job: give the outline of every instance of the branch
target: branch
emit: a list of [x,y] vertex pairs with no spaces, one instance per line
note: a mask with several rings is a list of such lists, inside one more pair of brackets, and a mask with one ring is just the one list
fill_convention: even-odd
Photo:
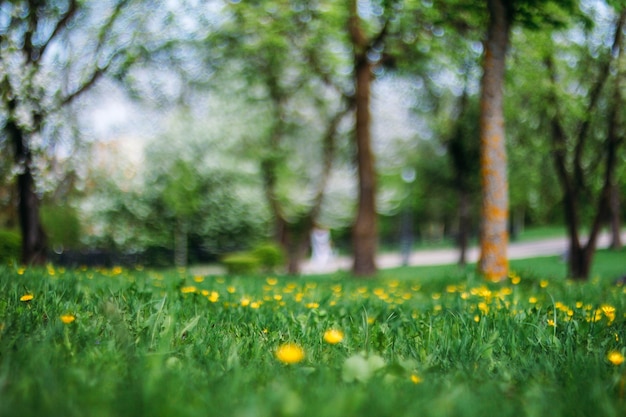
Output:
[[308,215],[314,220],[318,218],[321,208],[327,184],[329,180],[336,149],[336,138],[339,125],[342,120],[353,108],[349,100],[343,99],[347,104],[334,115],[329,122],[323,138],[323,168],[322,172],[313,201],[313,205],[310,210]]
[[[71,103],[75,99],[94,85],[95,83],[110,67],[115,58],[121,54],[119,50],[108,59],[105,65],[101,66],[96,65],[96,67],[89,77],[75,90],[69,94],[60,101],[60,105],[64,106]],[[115,8],[107,20],[100,29],[98,36],[98,43],[96,48],[94,61],[97,63],[99,60],[97,56],[101,53],[107,34],[119,16],[124,6],[128,4],[129,0],[121,0],[115,7]]]
[[601,64],[599,75],[595,85],[592,88],[589,95],[590,97],[586,112],[586,116],[579,128],[577,140],[574,155],[574,168],[575,179],[578,184],[583,184],[584,178],[584,173],[582,170],[582,159],[584,150],[588,136],[588,132],[591,125],[591,118],[590,116],[597,106],[601,92],[610,74],[610,68],[615,56],[616,56],[622,42],[622,33],[624,24],[626,20],[626,15],[623,11],[617,19],[613,44],[611,50],[611,55]]
[[39,56],[43,56],[47,48],[50,44],[67,24],[72,17],[77,13],[78,9],[78,5],[76,0],[71,0],[68,9],[64,15],[60,18],[48,39],[46,41],[40,48]]

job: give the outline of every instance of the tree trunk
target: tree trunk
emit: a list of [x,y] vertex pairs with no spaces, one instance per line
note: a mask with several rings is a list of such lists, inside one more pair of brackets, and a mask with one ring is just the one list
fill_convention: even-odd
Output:
[[356,0],[351,0],[351,16],[349,22],[349,30],[352,37],[354,48],[355,96],[356,118],[355,138],[357,157],[358,181],[358,203],[357,214],[352,233],[354,258],[353,273],[357,276],[373,276],[377,271],[375,257],[377,250],[377,240],[378,236],[376,206],[376,185],[374,156],[371,148],[370,125],[370,105],[372,74],[372,65],[366,56],[369,44],[363,33],[356,10]]
[[479,271],[489,280],[498,281],[504,279],[508,274],[507,246],[508,242],[508,196],[507,163],[503,107],[503,90],[506,54],[509,38],[510,22],[505,0],[489,0],[490,21],[485,46],[485,55],[483,65],[483,74],[481,86],[481,109],[480,122],[481,156],[482,208],[481,241],[481,253],[479,263]]
[[611,188],[610,205],[610,213],[611,232],[612,238],[610,247],[614,250],[619,250],[623,247],[621,236],[621,229],[620,206],[620,196],[618,184],[614,183]]
[[47,238],[41,223],[39,211],[39,198],[36,194],[34,180],[31,169],[32,161],[31,152],[23,132],[18,126],[13,118],[16,107],[15,99],[10,99],[8,103],[9,117],[5,125],[5,131],[9,140],[13,142],[15,163],[18,167],[17,184],[17,195],[19,199],[18,212],[22,241],[22,247],[21,262],[26,265],[40,265],[45,264],[47,257]]
[[470,223],[470,196],[468,190],[459,190],[459,225],[458,235],[459,257],[458,264],[461,266],[465,266],[467,262],[467,250],[469,241]]
[[179,218],[176,221],[175,235],[174,262],[176,267],[186,267],[188,263],[188,231],[187,222]]
[[287,225],[286,223],[284,228],[285,232],[282,238],[281,244],[285,251],[287,256],[287,273],[290,275],[299,275],[301,272],[301,264],[307,253],[309,248],[309,241],[313,226],[311,221],[306,217],[298,224]]
[[44,265],[47,259],[47,239],[40,220],[39,213],[39,199],[34,190],[34,181],[27,163],[24,172],[18,175],[17,181],[18,185],[20,226],[22,235],[22,263],[28,265]]

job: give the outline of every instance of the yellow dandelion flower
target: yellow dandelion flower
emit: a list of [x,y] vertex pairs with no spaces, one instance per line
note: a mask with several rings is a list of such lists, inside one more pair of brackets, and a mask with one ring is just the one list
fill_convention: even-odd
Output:
[[219,294],[215,291],[211,291],[209,295],[208,296],[209,301],[213,302],[213,303],[217,302],[219,298]]
[[411,380],[414,384],[418,384],[422,382],[422,378],[416,374],[412,374],[410,378]]
[[540,283],[540,287],[542,288],[546,288],[549,284],[550,283],[546,280],[541,280]]
[[274,277],[270,277],[266,278],[267,285],[273,286],[277,284],[278,283],[278,279]]
[[202,283],[205,279],[205,277],[200,275],[195,275],[193,278],[193,280],[197,283]]
[[553,327],[555,326],[555,323],[553,319],[548,319],[547,322],[548,326]]
[[18,275],[23,275],[26,270],[26,268],[24,267],[19,267],[17,271]]
[[251,301],[249,298],[245,297],[241,299],[240,303],[242,307],[246,307],[250,305]]
[[621,352],[617,351],[612,351],[608,353],[607,358],[610,363],[616,366],[617,366],[621,365],[624,361],[624,356]]
[[314,309],[319,307],[319,303],[315,302],[310,302],[306,304],[306,307],[312,309]]
[[479,321],[480,323],[480,317],[479,315],[475,315],[474,317],[474,321],[478,323]]
[[305,355],[304,350],[298,345],[294,343],[289,343],[282,345],[276,350],[275,355],[278,360],[283,363],[288,364],[294,364],[300,362],[304,359]]
[[536,304],[538,301],[537,297],[531,296],[528,301],[532,304]]
[[262,302],[255,301],[250,303],[250,308],[254,309],[258,309],[260,307],[261,303]]
[[330,329],[325,332],[323,337],[324,341],[330,344],[336,344],[342,341],[344,337],[344,333],[340,330],[336,329]]
[[185,294],[189,293],[193,293],[197,292],[197,288],[194,286],[185,286],[181,288],[181,292]]
[[201,294],[206,297],[207,296],[209,296],[210,292],[208,290],[204,289],[202,291],[201,289]]
[[478,305],[479,310],[484,314],[488,314],[489,312],[489,306],[484,302],[480,302]]
[[228,286],[227,288],[227,292],[231,294],[235,293],[236,292],[236,288],[233,286]]
[[34,297],[32,294],[24,294],[24,295],[20,297],[20,301],[25,302],[31,301]]
[[611,323],[615,320],[616,314],[616,310],[613,306],[605,304],[601,306],[601,309],[604,315],[606,316],[609,321],[609,323]]
[[65,314],[60,316],[61,321],[65,324],[69,324],[75,321],[75,316],[74,316],[70,314]]

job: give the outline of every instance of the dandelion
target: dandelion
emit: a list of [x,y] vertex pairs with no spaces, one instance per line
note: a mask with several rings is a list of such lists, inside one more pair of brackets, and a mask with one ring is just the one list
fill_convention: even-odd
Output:
[[278,283],[278,279],[273,277],[269,277],[265,279],[268,285],[273,286],[277,284]]
[[489,306],[484,302],[480,302],[478,305],[479,310],[484,314],[488,314],[489,312]]
[[410,378],[411,380],[414,384],[418,384],[422,382],[422,378],[416,374],[412,374]]
[[209,301],[213,303],[217,302],[219,298],[219,293],[215,291],[211,291],[209,295],[208,296]]
[[546,288],[549,284],[550,283],[546,280],[541,280],[540,283],[540,287],[542,288]]
[[202,283],[204,280],[205,279],[204,276],[198,275],[197,275],[193,277],[193,280],[197,283]]
[[609,362],[615,366],[619,366],[620,365],[624,362],[624,356],[621,352],[617,351],[612,351],[608,353],[607,358]]
[[294,343],[289,343],[282,345],[276,350],[275,354],[277,359],[281,362],[287,364],[294,364],[300,362],[304,359],[305,355],[304,350],[298,345]]
[[60,316],[61,321],[65,324],[69,324],[75,321],[75,316],[74,316],[70,314],[65,314]]
[[181,288],[181,292],[184,294],[190,293],[194,293],[197,292],[197,288],[194,286],[185,286]]
[[531,296],[528,301],[532,304],[536,304],[538,301],[537,297]]
[[336,329],[330,329],[325,332],[323,337],[325,342],[329,343],[330,344],[336,344],[342,341],[344,337],[344,333],[340,330]]
[[251,301],[248,297],[245,297],[241,299],[240,303],[242,307],[246,307],[250,305]]
[[610,305],[605,304],[601,306],[601,309],[603,313],[607,318],[609,320],[609,324],[613,322],[614,321],[616,316],[615,317],[616,308]]
[[25,302],[31,301],[34,297],[32,294],[26,294],[20,297],[20,301]]
[[315,309],[319,307],[319,303],[315,302],[310,302],[306,304],[306,307],[310,309]]

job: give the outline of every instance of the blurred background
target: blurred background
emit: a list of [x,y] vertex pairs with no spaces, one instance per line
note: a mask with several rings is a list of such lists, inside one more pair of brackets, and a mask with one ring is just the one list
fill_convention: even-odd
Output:
[[[463,248],[477,243],[480,221],[479,99],[488,10],[472,1],[287,0],[257,1],[180,0],[20,1],[0,2],[0,224],[1,258],[75,266],[134,264],[160,267],[215,262],[230,254],[254,249],[271,241],[284,252],[290,272],[310,256],[310,235],[314,228],[328,231],[334,254],[350,254],[358,199],[358,171],[355,140],[355,79],[360,51],[371,72],[370,134],[375,166],[379,251],[407,251],[424,247],[455,246]],[[624,110],[623,5],[617,1],[588,0],[538,3],[517,11],[519,18],[510,33],[505,90],[511,240],[532,229],[539,236],[566,235],[567,207],[576,207],[576,227],[584,233],[597,218],[609,164],[612,168],[610,206],[600,214],[607,230],[620,230],[626,192],[626,152],[608,141],[624,142]],[[554,154],[563,153],[576,190],[573,200],[559,173]],[[369,43],[363,51],[350,30],[355,15]]]

